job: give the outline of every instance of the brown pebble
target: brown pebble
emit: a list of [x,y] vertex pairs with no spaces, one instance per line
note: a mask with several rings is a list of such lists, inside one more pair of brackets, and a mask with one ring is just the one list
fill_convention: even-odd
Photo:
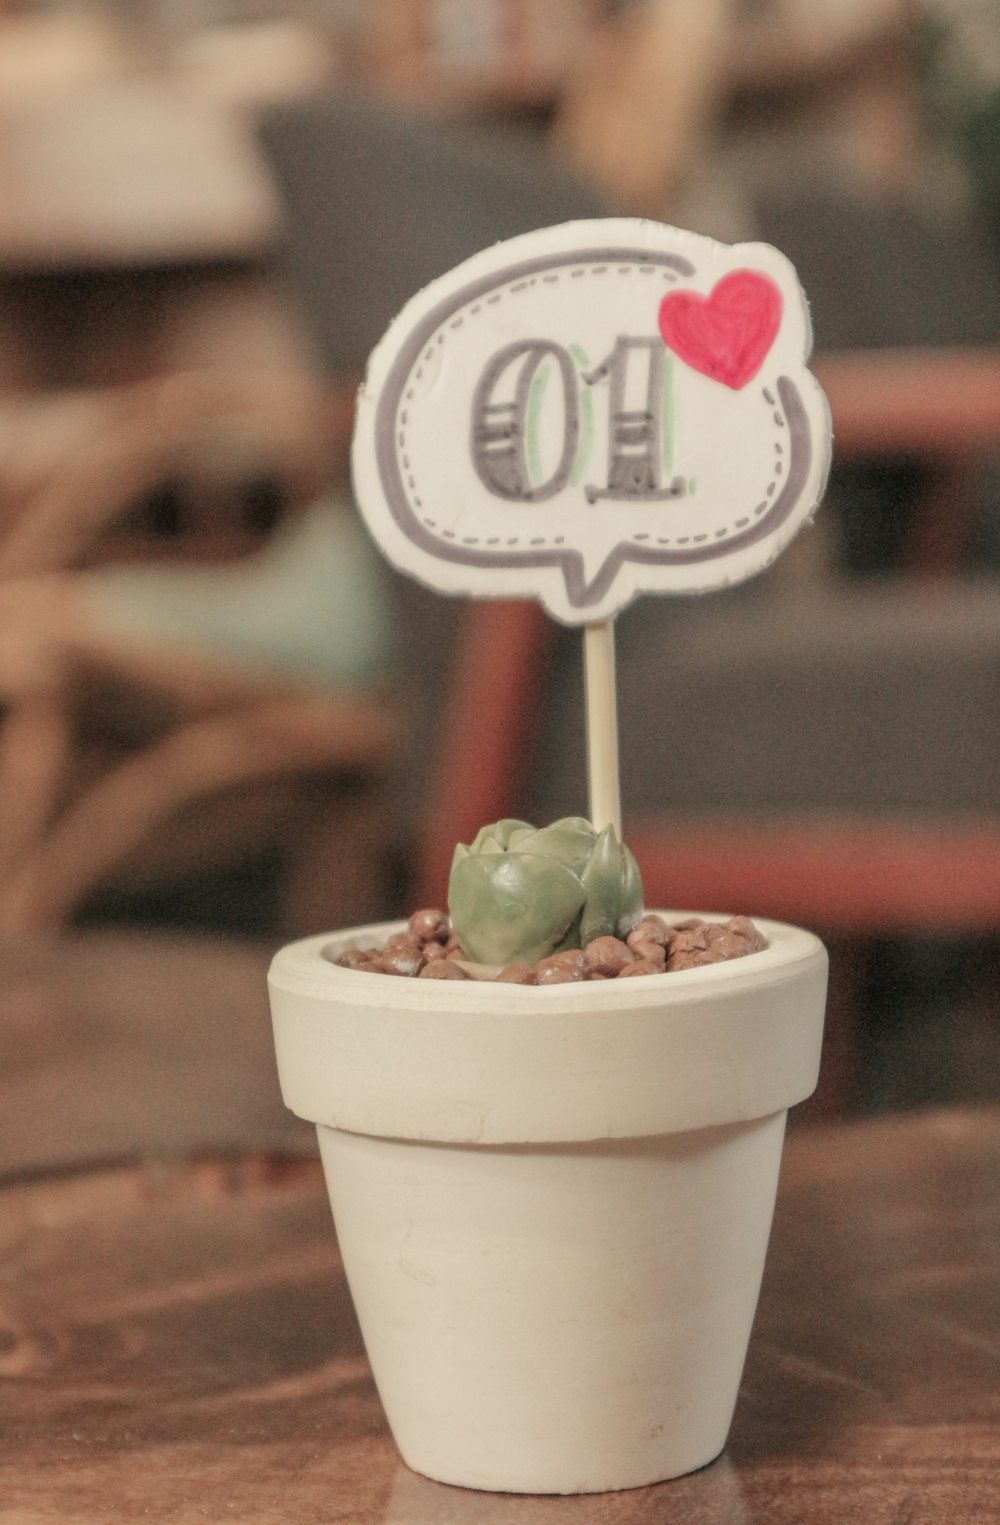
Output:
[[752,940],[742,925],[735,931],[730,923],[705,923],[700,927],[678,933],[670,948],[666,966],[669,973],[683,969],[700,967],[744,956],[749,952],[758,951],[763,942],[755,927],[756,940]]
[[468,976],[458,963],[453,960],[442,957],[427,963],[420,969],[418,978],[426,979],[449,980],[466,980]]
[[415,950],[420,950],[420,940],[408,929],[394,932],[386,941],[382,951],[390,949],[401,948]]
[[496,977],[496,982],[526,985],[535,985],[537,981],[535,968],[532,964],[524,962],[516,962],[504,967]]
[[667,949],[669,957],[708,950],[712,934],[712,927],[707,923],[700,923],[699,925],[676,929]]
[[441,942],[447,937],[449,930],[449,920],[445,913],[438,908],[425,908],[415,912],[410,916],[408,924],[410,933],[422,942]]
[[742,915],[731,917],[727,925],[730,932],[745,941],[747,953],[761,951],[768,946],[767,940],[749,917]]
[[666,956],[666,949],[662,943],[651,941],[638,941],[632,945],[631,951],[636,959],[652,962],[662,971],[665,966]]
[[664,966],[650,960],[637,958],[630,964],[622,968],[617,977],[619,979],[663,973]]
[[334,959],[334,963],[340,967],[356,970],[369,968],[378,960],[378,954],[376,950],[362,948],[354,946],[345,950]]
[[542,959],[536,964],[537,984],[542,985],[561,983],[580,982],[586,977],[583,950],[567,950]]
[[[610,936],[593,940],[586,950],[568,949],[541,960],[536,966],[523,961],[508,965],[492,977],[496,982],[529,985],[553,984],[638,976],[701,967],[750,954],[767,947],[767,941],[748,916],[737,915],[724,922],[711,922],[696,916],[671,926],[655,913],[646,913],[624,940]],[[466,979],[469,973],[459,965],[466,957],[445,913],[432,907],[412,914],[405,928],[392,934],[381,949],[349,947],[332,960],[337,966],[353,970],[406,977]]]
[[584,971],[564,964],[560,965],[539,965],[536,982],[538,986],[545,986],[563,983],[574,983],[583,982],[585,978]]
[[413,977],[419,975],[424,965],[423,955],[419,948],[398,944],[394,946],[388,944],[383,950],[377,962],[377,966],[381,973],[404,977]]
[[669,933],[667,925],[663,918],[654,914],[647,914],[639,921],[626,938],[627,945],[634,950],[637,943],[653,942],[662,946],[666,943]]
[[679,972],[686,969],[702,967],[722,961],[716,953],[710,950],[695,950],[681,950],[675,954],[671,953],[666,962],[666,972]]
[[592,940],[584,951],[585,963],[589,971],[615,977],[627,964],[632,964],[635,956],[625,942],[613,936],[607,935]]
[[548,959],[539,962],[550,962],[554,964],[563,964],[569,967],[583,967],[584,958],[582,949],[575,948],[571,949],[565,949],[548,956]]

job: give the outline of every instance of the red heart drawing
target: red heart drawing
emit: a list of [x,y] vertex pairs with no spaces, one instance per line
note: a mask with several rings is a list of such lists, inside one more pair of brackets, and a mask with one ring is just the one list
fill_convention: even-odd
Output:
[[665,296],[659,308],[659,328],[665,344],[693,369],[738,391],[758,373],[779,329],[782,312],[782,292],[772,279],[751,269],[739,269],[721,278],[707,298],[692,292],[678,291]]

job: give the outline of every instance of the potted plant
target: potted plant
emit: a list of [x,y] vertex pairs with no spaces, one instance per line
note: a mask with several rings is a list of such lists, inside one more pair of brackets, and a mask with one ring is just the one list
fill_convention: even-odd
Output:
[[278,1067],[285,1104],[315,1124],[343,1260],[379,1393],[402,1456],[412,1468],[438,1480],[482,1489],[550,1493],[600,1491],[642,1485],[697,1469],[720,1453],[729,1430],[757,1299],[772,1216],[787,1108],[812,1093],[818,1074],[828,960],[821,943],[810,932],[760,919],[767,948],[734,961],[636,979],[521,987],[486,981],[389,978],[336,965],[347,946],[381,946],[403,923],[310,937],[278,951],[268,975]]

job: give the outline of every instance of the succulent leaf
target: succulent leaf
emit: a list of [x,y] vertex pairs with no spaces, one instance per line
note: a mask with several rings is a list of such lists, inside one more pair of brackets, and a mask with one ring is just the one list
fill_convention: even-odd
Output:
[[621,894],[621,903],[615,935],[622,939],[626,938],[642,918],[644,910],[644,891],[641,875],[637,861],[626,844],[620,843],[623,863],[623,872]]
[[547,827],[537,830],[520,842],[518,851],[554,857],[581,876],[587,866],[594,848],[594,832],[589,822],[581,818],[568,817],[558,820]]
[[482,828],[469,848],[456,847],[449,885],[449,907],[455,931],[468,958],[482,964],[504,964],[521,960],[533,962],[557,949],[584,946],[594,937],[610,934],[625,936],[641,916],[643,904],[641,878],[634,858],[609,825],[598,835],[584,818],[566,817],[538,830],[521,820],[505,819]]
[[497,822],[485,825],[480,829],[469,850],[474,855],[484,850],[484,844],[491,840],[499,846],[487,850],[507,850],[511,837],[516,831],[534,830],[528,823],[510,818],[504,818]]
[[453,868],[449,889],[449,903],[454,926],[466,955],[475,962],[505,965],[519,959],[534,961],[545,956],[580,908],[585,894],[579,878],[559,862],[538,856],[488,853],[477,855],[471,853]]
[[585,908],[581,925],[581,941],[584,946],[595,937],[613,935],[619,918],[620,896],[623,874],[621,851],[612,827],[608,826],[598,837],[589,861],[583,872],[582,879],[586,892]]

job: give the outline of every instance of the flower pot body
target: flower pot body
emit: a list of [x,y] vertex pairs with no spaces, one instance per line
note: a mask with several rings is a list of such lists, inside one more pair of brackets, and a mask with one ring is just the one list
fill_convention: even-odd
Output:
[[812,1092],[818,1073],[826,984],[826,952],[812,933],[760,920],[768,949],[731,963],[659,976],[539,988],[395,978],[339,969],[331,961],[344,946],[382,942],[395,926],[367,928],[293,943],[275,956],[269,979],[279,1076],[286,1105],[316,1124],[341,1252],[379,1394],[400,1452],[411,1468],[442,1481],[488,1490],[569,1494],[637,1486],[694,1471],[720,1453],[729,1429],[763,1272],[787,1108]]

